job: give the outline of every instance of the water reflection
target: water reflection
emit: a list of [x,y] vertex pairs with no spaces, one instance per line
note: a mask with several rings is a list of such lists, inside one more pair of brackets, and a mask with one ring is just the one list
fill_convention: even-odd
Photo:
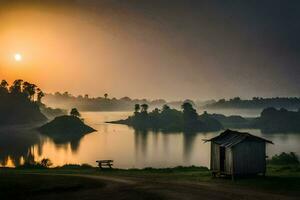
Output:
[[[194,132],[178,133],[163,133],[158,131],[140,130],[134,130],[135,159],[137,165],[142,165],[146,163],[150,160],[156,160],[156,162],[159,160],[158,157],[161,156],[168,159],[172,157],[175,149],[180,149],[182,153],[182,160],[185,165],[191,165],[191,158],[193,153],[195,141],[198,135],[202,136],[206,134]],[[201,152],[206,154],[208,152]],[[155,156],[156,158],[150,157]],[[182,144],[178,143],[182,142]],[[200,154],[202,153],[198,152]],[[178,156],[180,155],[175,155]]]
[[[210,146],[208,143],[204,144],[202,140],[213,137],[220,132],[198,133],[168,133],[140,130],[135,130],[125,125],[109,124],[103,123],[105,116],[108,121],[127,117],[125,113],[83,113],[86,123],[99,131],[80,137],[54,137],[42,135],[38,133],[31,127],[13,127],[0,128],[0,166],[14,166],[34,160],[38,161],[44,158],[48,158],[56,165],[62,165],[68,163],[88,163],[96,166],[95,161],[101,159],[114,159],[115,167],[124,168],[130,168],[134,167],[138,168],[149,167],[169,167],[181,165],[188,165],[209,166],[210,152]],[[283,151],[288,152],[293,151],[300,154],[300,149],[298,144],[300,140],[300,134],[263,134],[258,130],[240,130],[247,132],[272,140],[276,145],[267,145],[267,154],[270,156]]]
[[[156,131],[138,130],[134,130],[134,139],[135,161],[135,166],[144,167],[149,166],[164,167],[168,166],[185,165],[190,165],[198,163],[200,158],[209,152],[207,150],[208,145],[205,145],[201,139],[207,134],[192,132],[184,133],[180,132],[176,133],[169,133]],[[202,146],[205,150],[195,151],[195,143],[197,147],[198,145]],[[209,160],[201,161],[201,165],[208,165]],[[218,133],[216,132],[212,132],[208,135],[212,136]]]
[[[183,133],[183,157],[184,161],[188,164],[190,164],[191,155],[193,148],[194,142],[196,138],[197,133],[193,132],[189,133]],[[201,153],[200,151],[199,154]],[[203,151],[202,153],[204,153]]]
[[79,136],[80,135],[73,136],[60,134],[50,135],[44,135],[37,132],[35,126],[21,126],[13,127],[2,127],[0,130],[0,166],[4,166],[13,167],[18,166],[24,163],[32,163],[38,160],[37,158],[42,157],[45,144],[49,143],[53,143],[56,147],[56,149],[64,148],[64,151],[68,151],[68,146],[70,146],[72,153],[76,153],[80,145],[80,141],[83,137],[83,135]]
[[[28,127],[2,127],[0,130],[0,166],[16,166],[22,164],[23,162],[30,161],[34,160],[33,150],[32,147],[36,144],[39,144],[40,139],[36,133],[32,128]],[[42,154],[40,148],[36,153]],[[37,145],[38,149],[41,145]]]
[[57,134],[49,135],[51,134],[46,135],[42,133],[43,135],[53,141],[53,142],[57,147],[58,148],[62,148],[60,147],[67,149],[69,145],[71,147],[71,151],[74,153],[76,153],[80,145],[80,140],[85,136],[83,135],[76,135],[65,134],[67,135],[61,134]]

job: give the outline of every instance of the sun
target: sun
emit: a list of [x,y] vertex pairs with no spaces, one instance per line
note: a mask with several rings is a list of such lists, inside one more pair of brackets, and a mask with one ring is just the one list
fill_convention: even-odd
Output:
[[15,61],[20,62],[22,59],[22,55],[20,53],[16,53],[14,56]]

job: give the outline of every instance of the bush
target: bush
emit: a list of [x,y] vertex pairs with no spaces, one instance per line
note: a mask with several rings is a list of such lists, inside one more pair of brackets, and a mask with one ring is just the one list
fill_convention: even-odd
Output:
[[30,162],[26,162],[22,165],[21,165],[16,168],[27,169],[45,169],[49,168],[52,164],[51,160],[47,158],[42,159],[40,162],[34,162],[36,161]]
[[299,160],[297,155],[293,152],[288,153],[282,152],[281,154],[277,155],[277,154],[272,157],[271,160],[267,161],[271,164],[277,165],[292,164],[299,164]]
[[89,169],[90,168],[95,168],[93,166],[86,163],[85,163],[81,165],[81,168]]
[[44,167],[38,163],[33,163],[25,162],[25,163],[21,165],[16,167],[16,168],[21,169],[45,169],[45,167]]
[[57,168],[68,169],[89,169],[94,167],[88,164],[81,164],[83,165],[75,164],[66,164],[60,167]]
[[46,158],[45,158],[40,161],[40,165],[44,167],[44,168],[48,168],[53,165],[50,159]]

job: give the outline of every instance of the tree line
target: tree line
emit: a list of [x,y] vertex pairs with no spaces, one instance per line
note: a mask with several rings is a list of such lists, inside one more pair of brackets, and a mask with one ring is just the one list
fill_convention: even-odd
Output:
[[270,98],[254,97],[251,99],[242,99],[239,97],[235,97],[227,100],[225,99],[221,99],[215,102],[213,102],[204,106],[204,108],[233,108],[240,109],[238,108],[255,109],[260,109],[269,107],[282,108],[292,109],[296,109],[300,108],[300,98],[296,97],[278,97]]
[[0,84],[0,95],[2,96],[6,95],[23,96],[33,102],[38,101],[36,102],[41,102],[42,99],[45,95],[43,91],[38,87],[36,85],[26,81],[24,81],[21,79],[16,79],[10,86],[6,80],[2,80]]
[[16,79],[11,85],[5,80],[0,81],[0,125],[15,124],[32,123],[44,121],[47,119],[44,114],[41,113],[41,108],[46,111],[51,110],[50,108],[46,108],[41,102],[44,95],[43,91],[34,84],[30,83],[31,82],[20,80],[22,79]]

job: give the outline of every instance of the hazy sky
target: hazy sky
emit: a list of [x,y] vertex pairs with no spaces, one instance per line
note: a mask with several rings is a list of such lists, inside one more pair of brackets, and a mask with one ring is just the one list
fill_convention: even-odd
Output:
[[[300,1],[285,0],[253,1],[226,0],[222,1],[178,0],[110,0],[28,1],[0,0],[0,77],[10,81],[20,78],[34,82],[47,92],[68,91],[74,94],[88,94],[94,96],[101,96],[105,93],[117,97],[129,96],[134,98],[199,99],[219,98],[237,96],[245,97],[260,96],[300,96]],[[13,56],[19,52],[24,59],[16,63]]]

